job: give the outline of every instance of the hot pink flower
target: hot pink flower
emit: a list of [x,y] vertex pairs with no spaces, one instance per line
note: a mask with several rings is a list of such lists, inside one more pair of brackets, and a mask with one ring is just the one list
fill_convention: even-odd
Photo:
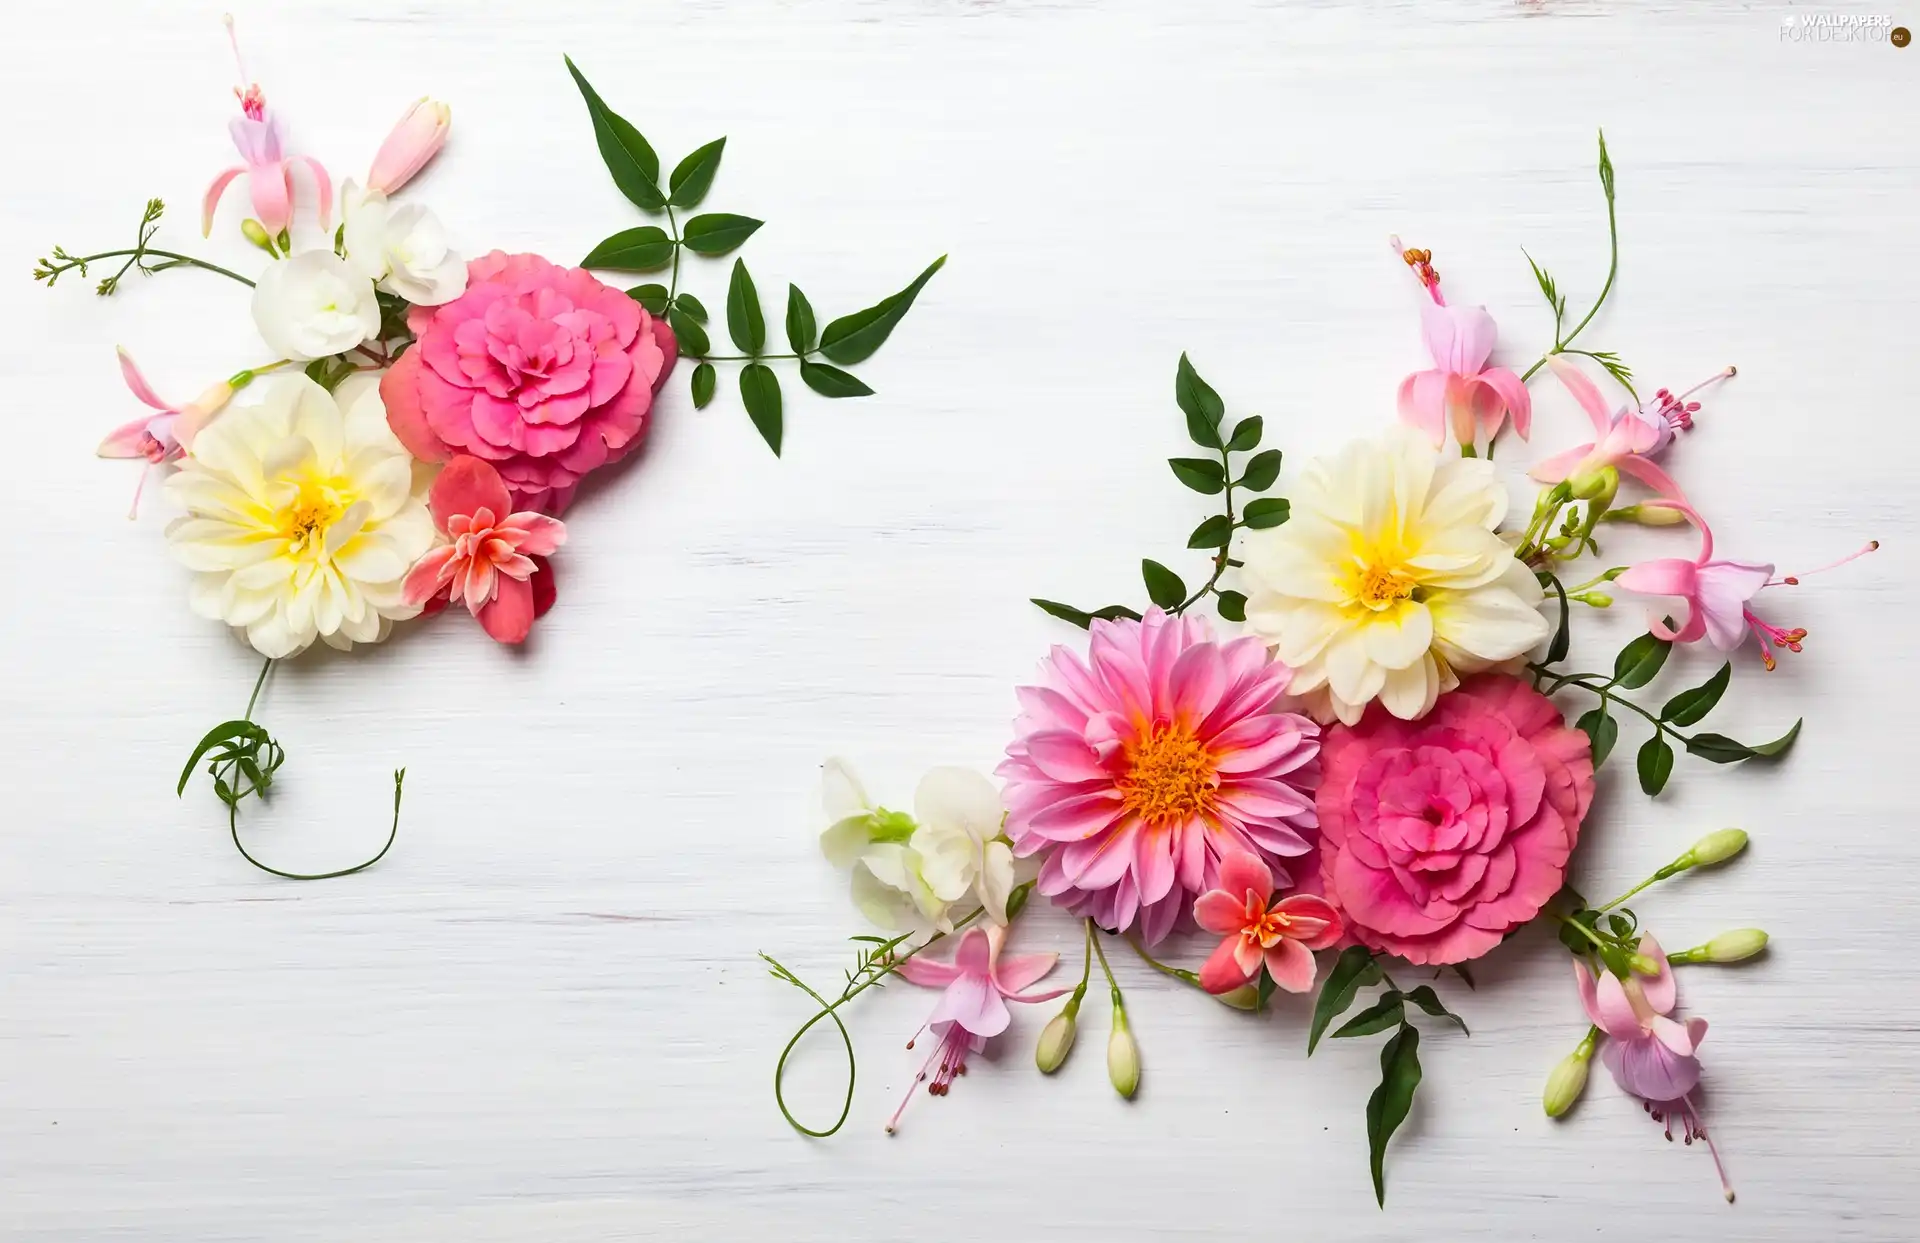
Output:
[[[986,929],[971,928],[962,935],[950,964],[915,956],[901,963],[896,972],[918,986],[944,989],[922,1031],[931,1029],[939,1042],[914,1081],[914,1087],[932,1077],[927,1090],[934,1095],[946,1095],[954,1078],[964,1073],[967,1054],[983,1050],[988,1039],[1005,1031],[1012,1019],[1006,1002],[1039,1003],[1058,997],[1071,990],[1065,988],[1036,993],[1023,991],[1049,973],[1059,958],[1055,953],[1000,957],[1008,929],[996,924]],[[893,1133],[913,1093],[912,1087],[885,1129]]]
[[[194,436],[226,405],[234,390],[232,383],[225,381],[210,387],[192,402],[178,408],[164,401],[153,390],[125,349],[116,349],[124,381],[137,400],[160,413],[133,420],[114,429],[102,441],[96,453],[106,459],[144,458],[151,466],[177,461],[191,446]],[[135,513],[148,472],[144,469],[133,499]]]
[[1400,385],[1398,400],[1401,420],[1424,431],[1437,448],[1445,444],[1449,436],[1463,445],[1472,445],[1478,435],[1491,440],[1510,415],[1516,432],[1525,440],[1530,433],[1531,397],[1520,377],[1507,368],[1487,366],[1497,335],[1495,323],[1484,307],[1459,307],[1447,305],[1426,251],[1401,250],[1397,237],[1391,243],[1413,269],[1432,300],[1421,305],[1422,326],[1434,369],[1410,374]]
[[1163,938],[1198,894],[1214,885],[1224,856],[1251,852],[1273,866],[1279,857],[1306,854],[1316,819],[1309,791],[1317,777],[1318,728],[1305,717],[1276,710],[1274,703],[1292,674],[1254,637],[1219,644],[1204,619],[1169,616],[1155,608],[1143,620],[1095,621],[1086,661],[1060,646],[1041,664],[1042,684],[1017,689],[1022,709],[999,773],[1006,781],[1007,828],[1017,856],[1045,855],[1036,888],[1073,912],[1117,933],[1138,923],[1149,945]]
[[1338,911],[1322,898],[1299,893],[1268,905],[1275,889],[1271,870],[1257,855],[1235,852],[1219,865],[1218,887],[1203,893],[1194,905],[1194,917],[1202,929],[1225,937],[1198,974],[1201,985],[1211,994],[1224,994],[1250,983],[1264,966],[1278,988],[1297,993],[1310,990],[1317,970],[1312,951],[1336,944],[1343,932]]
[[1686,1142],[1705,1140],[1719,1172],[1727,1200],[1735,1198],[1716,1149],[1701,1122],[1691,1096],[1702,1074],[1696,1051],[1707,1031],[1705,1018],[1689,1018],[1684,1025],[1668,1017],[1676,1004],[1676,986],[1669,961],[1652,935],[1645,935],[1639,945],[1640,954],[1658,963],[1658,973],[1650,978],[1632,974],[1624,980],[1604,970],[1597,980],[1584,961],[1576,961],[1575,968],[1582,1004],[1591,1022],[1610,1037],[1601,1050],[1602,1060],[1622,1089],[1641,1099],[1654,1119],[1665,1123],[1670,1140],[1674,1121],[1681,1122]]
[[436,526],[451,542],[432,549],[413,568],[403,584],[407,603],[421,606],[445,592],[453,602],[463,602],[492,638],[513,645],[525,639],[536,616],[546,610],[538,605],[533,579],[546,569],[542,560],[565,542],[566,530],[559,520],[534,512],[512,512],[508,491],[493,467],[480,459],[461,454],[442,470],[429,491],[429,505]]
[[[242,107],[242,115],[229,121],[229,132],[243,160],[243,165],[227,169],[216,177],[203,198],[203,236],[210,235],[215,210],[228,185],[238,176],[247,175],[254,214],[272,237],[289,227],[293,212],[292,165],[305,164],[317,184],[319,221],[324,229],[330,217],[332,185],[324,166],[310,156],[288,156],[284,149],[284,128],[277,116],[269,113],[258,83],[248,83],[244,89],[234,88]],[[231,17],[226,22],[237,63],[240,58]],[[248,81],[243,62],[239,66],[242,83]]]
[[1417,722],[1401,721],[1375,706],[1356,726],[1333,726],[1323,740],[1324,774],[1318,798],[1321,833],[1321,878],[1327,898],[1342,912],[1346,933],[1366,945],[1420,964],[1453,964],[1479,957],[1535,915],[1558,890],[1594,789],[1588,736],[1566,725],[1554,704],[1518,678],[1489,672],[1440,697],[1431,714]]
[[462,451],[494,463],[519,508],[561,513],[584,475],[631,452],[642,440],[652,400],[677,358],[677,342],[665,324],[654,320],[637,302],[580,269],[561,268],[536,255],[509,255],[496,251],[470,262],[466,293],[441,307],[412,307],[408,323],[418,340],[383,377],[381,390],[392,429],[412,453],[428,461],[443,461]]
[[1649,460],[1671,442],[1677,431],[1690,429],[1700,403],[1685,400],[1701,388],[1735,373],[1731,367],[1676,397],[1667,390],[1660,390],[1653,401],[1637,408],[1624,405],[1611,413],[1597,387],[1573,363],[1561,355],[1549,355],[1547,365],[1575,397],[1592,422],[1597,439],[1546,459],[1530,469],[1531,477],[1543,483],[1571,482],[1577,494],[1583,494],[1583,484],[1608,466],[1637,479],[1665,498],[1685,499],[1676,481]]

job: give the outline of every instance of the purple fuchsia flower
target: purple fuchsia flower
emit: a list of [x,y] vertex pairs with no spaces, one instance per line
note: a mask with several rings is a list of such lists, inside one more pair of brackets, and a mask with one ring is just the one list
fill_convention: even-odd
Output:
[[1696,1051],[1707,1031],[1707,1020],[1696,1016],[1681,1023],[1669,1017],[1676,1003],[1676,986],[1669,961],[1654,938],[1646,934],[1639,944],[1639,954],[1656,962],[1659,971],[1648,978],[1633,972],[1624,980],[1603,969],[1597,979],[1582,960],[1574,965],[1582,1003],[1591,1022],[1608,1036],[1600,1058],[1623,1090],[1641,1099],[1650,1116],[1665,1124],[1667,1139],[1672,1140],[1674,1123],[1679,1122],[1686,1144],[1700,1138],[1711,1152],[1727,1201],[1735,1198],[1716,1147],[1701,1121],[1692,1097],[1702,1074]]
[[236,85],[235,93],[241,103],[242,115],[229,121],[229,132],[244,163],[221,172],[208,188],[203,200],[203,236],[210,236],[215,209],[230,183],[242,174],[247,175],[253,210],[269,237],[276,237],[290,225],[293,213],[292,165],[304,164],[315,180],[318,196],[318,215],[323,229],[329,222],[333,186],[325,169],[314,157],[286,154],[283,123],[269,111],[258,83],[249,82],[238,47],[231,16],[225,20],[244,88]]
[[[143,458],[150,466],[176,462],[190,449],[194,437],[226,404],[237,387],[233,380],[214,384],[185,406],[171,405],[156,394],[125,349],[116,348],[123,379],[136,399],[157,413],[145,415],[116,428],[105,437],[96,451],[99,457],[118,459]],[[135,515],[149,471],[143,468],[129,516]],[[235,378],[242,382],[252,378],[249,372]]]
[[1086,659],[1058,645],[1041,665],[1041,684],[1017,689],[1022,711],[998,774],[1006,780],[1007,829],[1018,857],[1042,856],[1037,891],[1115,933],[1138,925],[1148,945],[1163,939],[1198,895],[1216,885],[1222,860],[1236,852],[1252,853],[1270,868],[1278,885],[1292,884],[1279,860],[1308,853],[1317,820],[1311,792],[1318,779],[1319,729],[1307,718],[1275,707],[1292,674],[1256,637],[1218,643],[1206,621],[1152,610],[1141,620],[1094,621]]
[[1610,468],[1635,478],[1665,498],[1685,500],[1677,482],[1649,460],[1666,448],[1680,430],[1690,430],[1700,403],[1686,399],[1703,387],[1736,374],[1732,366],[1675,397],[1668,389],[1660,389],[1653,400],[1638,407],[1624,405],[1611,412],[1597,387],[1566,356],[1555,354],[1547,357],[1547,364],[1591,418],[1597,439],[1548,458],[1530,469],[1531,478],[1548,485],[1567,481],[1575,495],[1592,495],[1600,472]]

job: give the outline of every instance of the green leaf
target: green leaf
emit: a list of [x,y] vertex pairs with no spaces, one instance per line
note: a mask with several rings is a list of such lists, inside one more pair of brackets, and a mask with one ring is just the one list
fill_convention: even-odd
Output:
[[1466,986],[1471,991],[1477,991],[1477,985],[1467,965],[1463,963],[1451,964],[1450,968]]
[[1350,1038],[1373,1034],[1403,1024],[1406,1019],[1402,995],[1396,991],[1389,990],[1381,995],[1374,1004],[1362,1011],[1338,1029],[1331,1033],[1331,1038]]
[[1224,468],[1219,460],[1196,458],[1171,458],[1169,464],[1176,476],[1187,487],[1204,494],[1219,494],[1224,490],[1225,484]]
[[1705,718],[1717,704],[1729,685],[1732,667],[1731,662],[1727,662],[1709,679],[1701,685],[1676,695],[1663,706],[1660,715],[1661,720],[1677,726],[1690,726]]
[[1092,618],[1106,620],[1128,619],[1133,620],[1141,620],[1141,614],[1133,609],[1119,605],[1111,605],[1092,611]]
[[1523,248],[1523,255],[1526,257],[1538,285],[1549,305],[1555,312],[1557,318],[1563,313],[1564,303],[1551,276],[1533,260]]
[[1255,455],[1247,464],[1239,483],[1250,490],[1257,492],[1264,491],[1276,482],[1281,468],[1282,452],[1276,449],[1270,449]]
[[1663,734],[1657,733],[1641,746],[1637,755],[1637,770],[1640,787],[1648,797],[1658,796],[1670,778],[1675,758],[1671,745],[1667,743]]
[[1217,591],[1216,596],[1216,610],[1223,619],[1235,622],[1245,622],[1246,595],[1235,591]]
[[735,345],[744,353],[757,356],[765,347],[765,322],[757,290],[743,261],[737,258],[732,270],[727,297],[727,319],[729,334]]
[[1427,1015],[1450,1020],[1457,1025],[1464,1034],[1470,1035],[1470,1031],[1464,1020],[1446,1008],[1431,986],[1423,985],[1411,990],[1405,994],[1405,999],[1417,1006]]
[[1566,659],[1570,646],[1570,606],[1563,584],[1550,571],[1540,571],[1537,576],[1542,580],[1542,587],[1551,586],[1557,598],[1559,611],[1558,624],[1549,646],[1546,662],[1549,666]]
[[1801,729],[1803,721],[1797,720],[1788,732],[1779,738],[1762,744],[1757,744],[1750,748],[1755,756],[1772,758],[1783,754],[1792,747]]
[[711,401],[715,393],[717,382],[716,370],[711,363],[702,362],[694,370],[691,381],[691,394],[696,409],[705,408]]
[[1613,683],[1625,689],[1636,689],[1645,685],[1657,675],[1670,653],[1672,644],[1648,632],[1636,638],[1621,649],[1615,660]]
[[177,796],[182,795],[196,768],[203,757],[216,746],[233,739],[255,736],[265,739],[265,731],[248,720],[237,719],[223,722],[207,732],[196,746],[182,771],[176,790]]
[[1259,444],[1263,430],[1263,419],[1259,416],[1250,416],[1236,424],[1226,446],[1229,450],[1240,452],[1251,450]]
[[872,395],[873,390],[858,378],[845,371],[827,364],[804,360],[800,364],[800,374],[804,383],[816,393],[829,398],[845,398]]
[[599,151],[616,185],[627,198],[645,211],[657,212],[665,208],[667,200],[658,187],[659,158],[646,140],[632,125],[609,108],[568,57],[566,64],[588,107]]
[[1724,735],[1710,732],[1695,735],[1684,743],[1689,753],[1712,762],[1722,764],[1739,762],[1753,757],[1756,753],[1753,748]]
[[643,272],[659,270],[671,265],[674,245],[665,231],[657,226],[640,226],[621,231],[599,243],[581,262],[582,267],[616,271]]
[[682,225],[682,239],[685,246],[696,253],[708,256],[721,255],[741,246],[764,222],[748,217],[724,213],[711,213],[691,217]]
[[1242,524],[1248,528],[1257,530],[1271,528],[1285,523],[1290,515],[1290,502],[1283,498],[1264,498],[1255,500],[1246,505],[1242,513]]
[[817,341],[817,331],[815,315],[810,303],[798,286],[790,283],[785,322],[786,332],[789,344],[794,353],[804,355],[811,352]]
[[682,160],[674,169],[669,178],[670,202],[672,206],[684,208],[696,205],[708,192],[719,167],[726,139],[722,137],[697,149]]
[[[1557,935],[1561,943],[1572,952],[1578,955],[1584,955],[1594,948],[1593,943],[1568,924],[1562,924]],[[1591,930],[1596,928],[1599,918],[1599,912],[1583,909],[1574,912],[1569,918],[1571,922],[1582,925]]]
[[1185,601],[1187,589],[1180,577],[1163,565],[1150,559],[1142,559],[1142,575],[1151,601],[1163,609],[1172,609]]
[[1093,617],[1089,613],[1065,604],[1041,598],[1031,598],[1031,602],[1045,612],[1054,617],[1071,623],[1084,629],[1088,628]]
[[696,320],[679,306],[675,305],[667,312],[667,319],[682,352],[692,356],[703,356],[711,353],[711,344],[706,332]]
[[782,400],[777,377],[771,368],[759,363],[748,363],[741,371],[739,382],[742,399],[750,418],[777,457],[780,453],[783,430]]
[[943,254],[931,264],[904,289],[888,297],[871,307],[831,321],[821,333],[820,350],[832,362],[849,365],[864,361],[885,342],[894,328],[909,310],[926,284],[944,265],[946,258]]
[[1311,1056],[1328,1025],[1351,1005],[1358,990],[1380,979],[1381,972],[1370,950],[1362,945],[1349,946],[1341,953],[1320,992],[1316,1002],[1309,1033],[1308,1051]]
[[1217,514],[1206,519],[1198,525],[1190,535],[1187,545],[1189,549],[1221,549],[1227,547],[1232,537],[1232,525],[1224,514]]
[[628,289],[626,294],[637,302],[653,316],[657,317],[665,315],[669,300],[669,292],[666,286],[655,283],[636,285]]
[[1576,722],[1576,727],[1586,733],[1590,740],[1593,764],[1596,769],[1601,766],[1617,741],[1618,727],[1603,703],[1583,714]]
[[1384,1208],[1384,1154],[1388,1141],[1407,1116],[1422,1074],[1417,1054],[1419,1035],[1417,1028],[1405,1024],[1383,1047],[1381,1054],[1382,1080],[1369,1099],[1366,1109],[1371,1171],[1377,1202]]
[[703,324],[707,322],[709,318],[708,312],[701,301],[691,294],[686,292],[681,292],[674,298],[674,304],[685,310],[690,315]]
[[1176,401],[1186,416],[1190,438],[1204,447],[1218,449],[1224,445],[1218,428],[1224,415],[1224,405],[1216,392],[1197,374],[1184,351],[1180,358],[1176,374]]

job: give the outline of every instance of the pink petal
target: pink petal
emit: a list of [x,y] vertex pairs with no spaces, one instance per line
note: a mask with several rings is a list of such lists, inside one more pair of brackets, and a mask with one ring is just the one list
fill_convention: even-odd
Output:
[[404,598],[409,605],[421,605],[438,594],[450,582],[454,572],[455,550],[452,545],[442,545],[426,553],[407,575],[403,587]]
[[1194,904],[1193,912],[1195,920],[1203,930],[1220,935],[1238,934],[1247,924],[1245,890],[1237,895],[1222,889],[1213,889],[1201,894]]
[[237,166],[225,170],[218,175],[211,184],[203,197],[202,216],[203,237],[210,237],[213,220],[217,206],[225,191],[234,178],[248,171],[244,166]]
[[1027,1000],[1017,996],[1049,973],[1057,963],[1059,955],[1055,953],[1006,956],[999,960],[993,972],[994,983],[1000,991],[1016,1000]]
[[1546,364],[1568,389],[1588,415],[1598,438],[1605,438],[1611,427],[1611,410],[1593,382],[1565,356],[1560,354],[1548,354]]
[[292,200],[289,173],[285,163],[255,164],[249,170],[249,189],[254,213],[270,236],[275,236],[289,227],[292,214]]
[[[1511,416],[1515,432],[1524,440],[1529,439],[1531,420],[1531,400],[1529,391],[1517,375],[1508,369],[1495,367],[1483,370],[1479,378],[1498,394],[1507,414]],[[1483,428],[1490,434],[1498,429],[1497,421],[1492,428]]]
[[991,974],[995,952],[995,947],[987,932],[979,928],[970,928],[962,935],[954,955],[954,964],[961,972],[986,977]]
[[1104,780],[1109,776],[1100,764],[1098,756],[1086,743],[1082,735],[1062,729],[1036,731],[1025,738],[1028,757],[1045,776],[1055,781],[1073,783]]
[[1774,567],[1770,565],[1734,562],[1713,562],[1699,568],[1695,605],[1704,622],[1709,639],[1719,650],[1728,651],[1737,648],[1746,637],[1745,613],[1747,604],[1772,577]]
[[1588,443],[1552,456],[1538,463],[1530,469],[1529,476],[1539,482],[1551,484],[1563,481],[1586,460],[1595,448],[1594,444]]
[[150,425],[153,421],[153,416],[144,416],[116,428],[105,437],[96,450],[97,456],[112,459],[141,458],[146,456],[145,445],[151,436]]
[[498,642],[517,645],[528,636],[534,617],[533,591],[529,582],[502,575],[494,575],[495,590],[491,598],[475,612],[485,631]]
[[1219,702],[1228,686],[1226,668],[1218,647],[1212,643],[1198,643],[1184,650],[1173,665],[1168,679],[1175,716],[1196,726],[1203,722]]
[[1102,790],[1094,793],[1069,797],[1029,816],[1026,828],[1034,834],[1054,841],[1075,842],[1091,837],[1110,827],[1123,810],[1118,791]]
[[405,352],[380,379],[380,391],[390,429],[413,456],[427,462],[441,462],[447,460],[451,452],[448,446],[430,426],[419,392],[421,349],[417,347]]
[[1642,1036],[1642,1029],[1620,979],[1609,970],[1600,972],[1595,987],[1595,1013],[1589,1016],[1610,1035],[1620,1039],[1633,1039]]
[[1438,369],[1410,374],[1402,383],[1398,392],[1398,413],[1401,421],[1420,430],[1437,446],[1443,444],[1446,438],[1446,403],[1447,373]]
[[1011,1022],[1011,1015],[1004,1000],[987,975],[964,973],[943,992],[930,1018],[929,1023],[953,1022],[974,1036],[991,1037],[1004,1032]]
[[1621,588],[1643,594],[1669,596],[1691,599],[1697,588],[1698,565],[1694,561],[1677,558],[1662,558],[1639,563],[1630,567],[1615,580]]
[[1065,872],[1076,887],[1089,890],[1102,889],[1115,884],[1127,875],[1134,858],[1134,836],[1137,831],[1137,822],[1130,822],[1100,836],[1071,842],[1059,852]]
[[518,552],[530,556],[549,556],[566,541],[566,530],[564,524],[558,520],[532,511],[521,511],[511,515],[504,525],[521,533],[515,542]]
[[1140,891],[1140,900],[1144,903],[1157,902],[1173,890],[1176,868],[1173,850],[1173,834],[1166,831],[1142,831],[1135,834],[1135,856],[1133,866],[1136,884]]
[[123,349],[116,346],[116,354],[124,381],[137,400],[154,409],[170,413],[176,410],[157,396],[143,376],[129,353]]
[[1649,1004],[1656,1013],[1667,1014],[1673,1009],[1677,999],[1676,982],[1668,959],[1655,938],[1650,934],[1645,934],[1639,944],[1639,953],[1659,963],[1659,973],[1652,977],[1639,977],[1644,994]]
[[1665,1015],[1656,1014],[1651,1019],[1648,1026],[1654,1038],[1674,1053],[1683,1057],[1693,1056],[1694,1043],[1688,1029]]
[[481,459],[465,454],[456,457],[440,471],[429,491],[430,508],[437,526],[446,532],[450,518],[457,516],[472,516],[484,508],[496,515],[506,515],[511,504],[507,489],[494,466]]
[[1483,369],[1495,343],[1497,331],[1494,321],[1484,307],[1442,306],[1431,303],[1421,303],[1422,326],[1428,348],[1436,368],[1460,376],[1474,376]]
[[1615,464],[1621,473],[1633,477],[1663,498],[1685,501],[1685,495],[1677,483],[1660,468],[1646,458],[1639,456],[1628,456],[1618,460]]
[[961,973],[958,968],[949,963],[932,960],[920,954],[901,962],[895,971],[910,982],[923,987],[944,988],[958,978]]
[[1313,954],[1301,943],[1290,938],[1280,940],[1266,950],[1265,960],[1268,973],[1280,989],[1293,993],[1304,993],[1312,987],[1316,973],[1316,966]]
[[1339,911],[1323,898],[1313,895],[1296,893],[1283,899],[1271,908],[1295,921],[1293,939],[1298,939],[1309,951],[1326,948],[1340,941],[1344,930]]
[[1236,934],[1225,938],[1209,957],[1199,973],[1200,984],[1207,992],[1217,995],[1229,992],[1248,983],[1252,975],[1251,971],[1241,966],[1237,953],[1242,938]]
[[1264,908],[1274,889],[1271,869],[1260,857],[1248,851],[1234,851],[1224,858],[1220,866],[1217,884],[1218,889],[1231,896],[1244,907],[1249,895]]
[[304,164],[315,180],[318,198],[317,208],[320,225],[324,228],[328,226],[332,202],[332,185],[327,171],[313,156],[299,155],[291,158]]

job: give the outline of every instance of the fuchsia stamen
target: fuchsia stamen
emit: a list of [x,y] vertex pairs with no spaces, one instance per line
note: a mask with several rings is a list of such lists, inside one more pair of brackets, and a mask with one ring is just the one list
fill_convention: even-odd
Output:
[[[954,1079],[966,1073],[966,1057],[971,1048],[971,1038],[968,1032],[958,1024],[948,1022],[941,1033],[939,1042],[911,1083],[904,1098],[885,1126],[886,1133],[895,1134],[901,1118],[922,1083],[926,1083],[928,1093],[935,1096],[948,1095]],[[920,1033],[916,1033],[915,1039],[908,1041],[907,1048],[913,1049]],[[933,1074],[929,1083],[929,1070]]]
[[1759,640],[1763,664],[1768,671],[1773,671],[1778,665],[1773,653],[1775,649],[1784,649],[1796,654],[1802,652],[1802,644],[1809,634],[1804,628],[1784,629],[1772,625],[1762,620],[1748,608],[1743,613],[1744,619]]
[[1690,1145],[1697,1139],[1703,1141],[1714,1161],[1726,1201],[1732,1203],[1735,1199],[1735,1194],[1716,1146],[1699,1117],[1689,1095],[1677,1101],[1660,1104],[1644,1102],[1646,1110],[1655,1121],[1663,1124],[1666,1139],[1670,1142],[1674,1139],[1673,1125],[1676,1120],[1681,1124],[1684,1144]]
[[1738,374],[1736,367],[1728,366],[1721,371],[1676,396],[1669,389],[1661,388],[1654,396],[1652,416],[1665,420],[1675,432],[1689,430],[1693,427],[1693,415],[1701,409],[1701,402],[1687,400],[1693,394],[1710,385]]
[[235,96],[239,99],[244,113],[249,119],[256,121],[264,120],[266,109],[263,93],[257,83],[252,83],[246,70],[244,59],[238,46],[235,24],[232,14],[225,14],[223,18],[235,60],[240,83],[234,87]]
[[1424,249],[1404,248],[1398,236],[1390,237],[1390,245],[1395,253],[1414,270],[1415,275],[1437,305],[1447,305],[1440,289],[1440,276],[1431,264],[1431,252]]

